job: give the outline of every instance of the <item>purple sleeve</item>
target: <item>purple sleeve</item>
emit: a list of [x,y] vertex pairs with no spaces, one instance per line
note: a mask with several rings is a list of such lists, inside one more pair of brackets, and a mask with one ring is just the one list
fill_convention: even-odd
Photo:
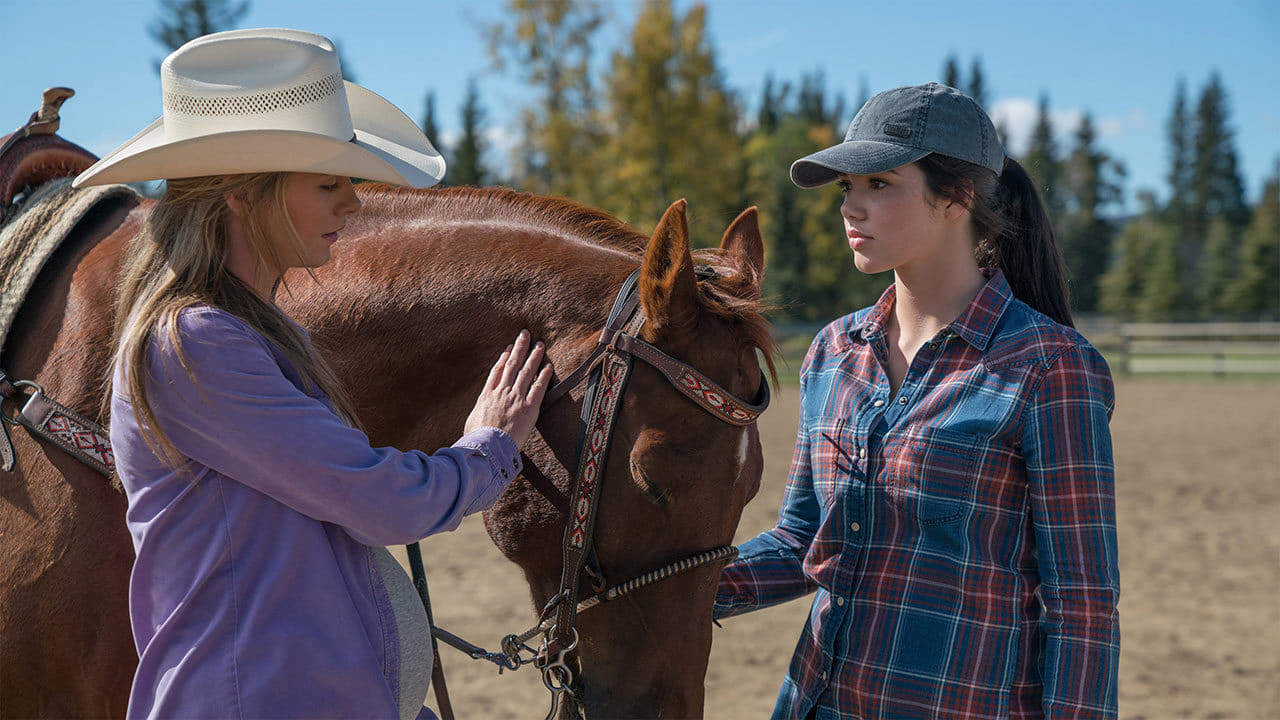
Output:
[[283,373],[264,337],[238,319],[212,307],[183,311],[178,324],[186,368],[169,342],[159,341],[149,358],[148,395],[158,423],[181,454],[194,462],[251,487],[312,518],[341,526],[358,541],[370,545],[402,544],[457,527],[464,516],[489,507],[522,469],[517,447],[507,434],[495,428],[480,428],[431,456],[419,451],[371,447],[367,435],[343,423],[327,404],[300,391]]

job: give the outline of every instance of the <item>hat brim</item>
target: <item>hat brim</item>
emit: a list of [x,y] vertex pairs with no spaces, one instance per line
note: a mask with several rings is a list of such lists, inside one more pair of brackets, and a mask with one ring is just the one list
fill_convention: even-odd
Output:
[[931,151],[892,143],[867,140],[845,142],[817,152],[797,160],[791,165],[790,174],[793,183],[802,188],[814,188],[834,181],[842,173],[864,175],[884,172],[910,163],[929,155]]
[[317,133],[289,130],[239,130],[171,141],[165,135],[162,117],[76,177],[73,187],[214,175],[259,172],[305,172],[340,175],[415,187],[427,187],[438,183],[445,173],[446,162],[414,122],[389,101],[360,86],[344,82],[355,135],[350,142]]

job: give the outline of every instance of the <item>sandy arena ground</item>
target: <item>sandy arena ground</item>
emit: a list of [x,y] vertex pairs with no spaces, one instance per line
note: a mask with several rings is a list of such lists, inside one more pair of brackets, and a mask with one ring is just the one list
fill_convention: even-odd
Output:
[[[1122,591],[1121,718],[1280,719],[1280,382],[1121,380],[1117,387],[1118,407],[1112,426],[1116,456]],[[425,551],[438,623],[493,650],[503,633],[524,630],[533,615],[522,575],[492,546],[478,518],[472,518],[458,532],[427,541]],[[767,717],[809,605],[805,599],[728,621],[716,634],[707,677],[706,718],[723,720]],[[550,697],[532,666],[498,677],[495,667],[441,647],[456,714],[466,718],[543,718]],[[737,543],[773,525],[796,430],[797,388],[788,386],[778,393],[761,426],[766,463],[762,490],[744,512]]]

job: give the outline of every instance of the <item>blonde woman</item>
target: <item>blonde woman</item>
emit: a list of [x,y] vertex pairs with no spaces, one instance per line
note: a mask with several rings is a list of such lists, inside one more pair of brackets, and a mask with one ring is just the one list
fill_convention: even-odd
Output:
[[277,308],[272,298],[285,269],[323,265],[349,216],[360,209],[350,176],[415,186],[433,185],[444,172],[443,160],[410,119],[382,98],[342,79],[334,46],[322,36],[290,30],[261,29],[219,33],[196,39],[169,55],[162,67],[164,116],[77,178],[77,185],[167,178],[166,190],[134,246],[118,304],[110,414],[117,469],[128,496],[127,520],[137,555],[130,586],[131,621],[140,660],[127,710],[130,718],[432,717],[423,706],[432,659],[425,614],[405,574],[380,546],[410,542],[457,527],[462,518],[490,506],[521,469],[518,446],[529,434],[552,372],[525,331],[497,361],[458,442],[433,454],[374,447],[353,424],[350,401],[304,331]]

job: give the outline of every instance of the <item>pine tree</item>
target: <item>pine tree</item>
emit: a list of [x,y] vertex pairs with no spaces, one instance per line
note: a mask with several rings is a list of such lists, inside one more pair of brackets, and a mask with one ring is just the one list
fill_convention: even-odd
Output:
[[1250,223],[1241,237],[1237,275],[1227,289],[1226,305],[1233,311],[1272,320],[1280,319],[1280,163],[1277,163],[1272,176],[1266,182]]
[[1153,234],[1148,239],[1148,264],[1143,273],[1142,292],[1138,304],[1138,319],[1146,321],[1172,321],[1182,304],[1182,287],[1177,234],[1170,228],[1156,220]]
[[483,164],[483,159],[486,143],[483,137],[483,126],[486,114],[480,104],[478,88],[475,79],[471,78],[468,83],[464,102],[460,110],[461,134],[455,147],[450,165],[450,184],[460,186],[482,186],[488,183],[489,174]]
[[1180,78],[1175,89],[1175,95],[1167,129],[1170,152],[1170,167],[1167,178],[1170,192],[1169,201],[1166,206],[1166,216],[1173,226],[1185,229],[1189,219],[1188,211],[1192,196],[1193,132],[1192,121],[1187,112],[1185,81]]
[[[212,33],[234,28],[249,11],[249,0],[236,3],[231,0],[160,0],[160,16],[147,28],[151,37],[170,51],[175,50],[190,40]],[[155,60],[155,67],[158,73],[160,66],[160,60]]]
[[739,112],[737,101],[727,87],[706,36],[706,10],[698,4],[678,18],[669,0],[647,0],[638,16],[627,45],[613,53],[605,85],[608,89],[603,157],[609,158],[609,169],[603,178],[601,206],[642,227],[656,222],[671,202],[681,197],[688,199],[691,237],[698,246],[718,242],[727,219],[737,212],[742,195],[742,142],[737,131]]
[[1160,224],[1154,197],[1148,192],[1139,192],[1139,202],[1143,207],[1142,213],[1125,225],[1115,243],[1115,257],[1099,282],[1100,289],[1099,308],[1110,315],[1122,319],[1132,319],[1138,314],[1138,303],[1142,294],[1144,273],[1149,263],[1150,239],[1160,233]]
[[1052,223],[1056,229],[1063,217],[1063,193],[1060,185],[1061,167],[1049,112],[1048,97],[1046,93],[1042,93],[1039,102],[1039,109],[1023,164],[1041,192]]
[[983,72],[981,66],[981,62],[980,57],[975,57],[972,62],[967,94],[981,107],[986,107],[987,103],[987,91]]
[[774,76],[770,73],[765,78],[760,107],[757,117],[757,127],[767,133],[771,133],[776,129],[783,106],[790,91],[789,84],[784,82],[775,91]]
[[1240,232],[1231,226],[1224,216],[1217,216],[1210,221],[1204,252],[1199,271],[1200,279],[1196,307],[1201,315],[1207,318],[1212,318],[1224,313],[1229,313],[1233,310],[1227,294],[1227,288],[1232,284],[1237,262],[1237,251],[1240,241]]
[[1203,91],[1196,109],[1194,148],[1191,183],[1192,231],[1203,233],[1211,216],[1222,214],[1233,227],[1240,228],[1247,224],[1249,213],[1238,168],[1238,162],[1229,121],[1229,112],[1225,90],[1216,71],[1210,78]]
[[955,54],[951,54],[946,59],[943,70],[943,84],[953,88],[961,89],[961,80],[958,60]]
[[522,135],[515,170],[518,182],[529,191],[567,196],[597,206],[599,179],[610,170],[610,160],[598,152],[604,143],[596,93],[589,73],[593,40],[604,20],[604,9],[600,0],[507,0],[506,21],[486,27],[489,53],[497,70],[510,66],[522,82],[537,89],[540,99],[521,113]]
[[425,104],[422,122],[422,128],[424,133],[433,144],[437,150],[443,153],[442,139],[439,134],[439,130],[435,117],[435,98],[434,91],[428,91],[425,98]]
[[1075,145],[1065,163],[1065,186],[1070,213],[1061,222],[1060,244],[1067,268],[1073,307],[1081,311],[1091,311],[1097,308],[1099,296],[1098,279],[1107,268],[1113,233],[1112,224],[1103,217],[1105,210],[1121,200],[1119,177],[1124,170],[1105,153],[1095,147],[1096,136],[1090,114],[1086,112],[1075,133]]

